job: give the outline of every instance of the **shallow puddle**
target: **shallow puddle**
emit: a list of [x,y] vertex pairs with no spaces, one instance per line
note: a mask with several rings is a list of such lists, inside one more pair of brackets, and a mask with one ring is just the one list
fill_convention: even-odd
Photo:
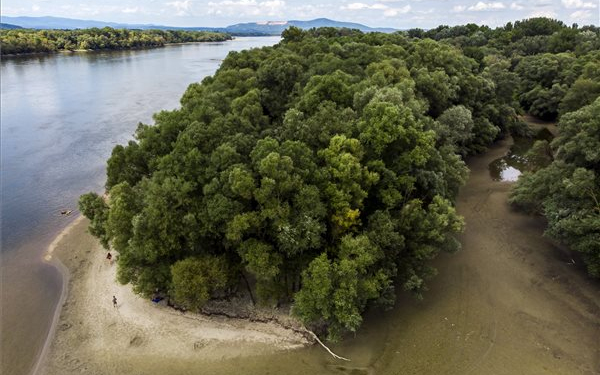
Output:
[[516,181],[521,174],[523,172],[527,170],[529,166],[529,161],[526,156],[527,153],[536,140],[544,140],[551,141],[553,137],[552,133],[547,128],[541,128],[533,138],[515,137],[514,139],[514,143],[510,148],[506,155],[493,161],[489,165],[489,169],[492,179],[496,181]]

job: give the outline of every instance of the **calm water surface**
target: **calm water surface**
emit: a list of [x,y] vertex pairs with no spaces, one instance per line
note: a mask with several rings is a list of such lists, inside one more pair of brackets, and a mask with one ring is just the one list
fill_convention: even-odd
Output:
[[[138,122],[152,123],[152,114],[162,109],[173,109],[179,105],[179,100],[188,85],[214,73],[229,51],[276,44],[280,37],[240,38],[229,42],[180,45],[148,50],[65,54],[47,56],[3,58],[1,62],[1,165],[0,169],[1,199],[1,299],[0,303],[1,361],[2,374],[25,374],[29,372],[45,340],[62,286],[60,274],[52,267],[43,263],[41,257],[54,236],[76,217],[77,196],[88,191],[102,192],[105,179],[105,163],[114,145],[130,140]],[[75,210],[71,216],[61,216],[60,211]]]
[[545,140],[549,142],[554,138],[552,134],[547,128],[542,128],[532,138],[520,137],[515,137],[514,142],[507,153],[502,157],[492,161],[489,165],[490,176],[496,181],[517,181],[520,175],[524,172],[530,169],[530,161],[527,156],[528,152],[537,140]]

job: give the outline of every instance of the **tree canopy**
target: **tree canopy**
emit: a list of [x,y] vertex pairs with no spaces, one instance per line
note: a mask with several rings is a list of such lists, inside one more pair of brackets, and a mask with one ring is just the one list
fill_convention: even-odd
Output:
[[[473,24],[451,27],[443,26],[430,30],[409,30],[407,34],[419,39],[430,38],[460,47],[465,54],[480,62],[482,68],[495,83],[496,95],[506,102],[515,101],[510,105],[545,120],[559,120],[559,137],[550,144],[546,141],[537,141],[527,157],[535,168],[520,177],[512,193],[511,202],[524,209],[544,215],[548,221],[546,235],[582,253],[590,274],[600,278],[600,227],[598,207],[599,165],[595,155],[599,147],[597,119],[600,90],[600,29],[596,26],[568,26],[559,21],[546,18],[533,18],[494,29]],[[447,112],[437,120],[442,127],[448,115],[456,119],[455,124],[468,124],[466,116]],[[513,126],[509,129],[518,135],[520,128]],[[494,116],[496,111],[490,111],[487,116]],[[443,126],[438,133],[445,131]]]
[[[105,202],[93,193],[81,196],[81,211],[92,220],[92,233],[119,252],[118,277],[122,283],[131,283],[138,294],[151,295],[157,289],[170,295],[178,303],[195,309],[236,283],[241,271],[252,277],[257,298],[264,303],[290,302],[294,313],[308,325],[326,328],[330,340],[360,328],[363,310],[372,305],[392,306],[397,288],[421,295],[435,270],[427,263],[441,251],[455,251],[461,246],[454,237],[465,225],[454,209],[454,200],[468,173],[462,157],[485,150],[490,143],[510,132],[524,131],[516,115],[520,105],[533,107],[537,83],[544,90],[562,90],[554,108],[573,108],[580,95],[591,101],[594,94],[581,94],[579,90],[595,83],[597,61],[588,52],[513,57],[511,46],[526,38],[555,35],[567,28],[559,22],[536,20],[508,25],[497,32],[474,25],[423,32],[417,30],[391,34],[364,34],[356,30],[325,28],[303,31],[293,27],[286,30],[280,43],[275,46],[230,53],[214,76],[190,85],[181,100],[181,108],[155,114],[154,125],[139,124],[135,137],[128,145],[115,147],[108,162],[106,187],[110,198]],[[578,172],[576,180],[591,184],[589,172]],[[549,70],[549,74],[536,72],[534,66]]]

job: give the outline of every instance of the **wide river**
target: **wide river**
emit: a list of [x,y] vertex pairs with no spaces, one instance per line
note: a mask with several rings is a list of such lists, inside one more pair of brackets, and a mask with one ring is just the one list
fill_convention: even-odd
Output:
[[[113,147],[130,139],[139,122],[151,123],[153,113],[163,109],[175,109],[188,85],[214,73],[228,52],[276,44],[280,37],[251,37],[220,43],[204,43],[169,46],[147,50],[60,54],[45,56],[3,58],[1,62],[1,262],[1,299],[0,304],[1,360],[2,374],[27,374],[45,341],[62,288],[62,278],[55,268],[42,262],[42,256],[52,239],[78,215],[76,208],[79,195],[89,191],[102,192],[105,179],[105,163]],[[70,216],[61,216],[62,210],[74,210]]]

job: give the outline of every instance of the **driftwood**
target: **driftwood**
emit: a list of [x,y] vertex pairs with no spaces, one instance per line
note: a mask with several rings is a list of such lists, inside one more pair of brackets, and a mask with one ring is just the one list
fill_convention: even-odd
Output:
[[342,357],[338,355],[333,352],[325,345],[323,343],[314,332],[311,331],[306,329],[306,332],[310,335],[311,335],[313,339],[317,342],[335,358],[340,360],[349,361],[351,361],[350,360],[344,357]]

